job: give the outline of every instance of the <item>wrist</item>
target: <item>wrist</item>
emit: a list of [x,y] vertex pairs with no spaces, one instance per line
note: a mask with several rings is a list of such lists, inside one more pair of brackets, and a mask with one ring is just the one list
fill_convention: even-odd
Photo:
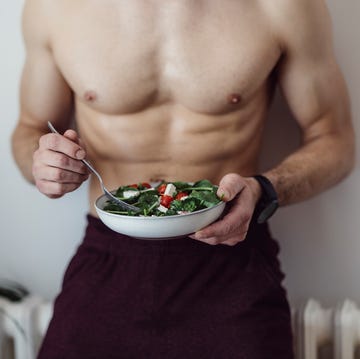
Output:
[[259,201],[262,195],[262,189],[258,181],[253,177],[247,177],[246,180],[250,190],[251,190],[252,194],[253,194],[255,206]]
[[271,181],[266,177],[262,175],[256,175],[252,177],[258,184],[260,188],[260,196],[258,200],[256,205],[255,212],[256,219],[259,224],[266,222],[275,212],[279,206],[278,196],[274,187]]

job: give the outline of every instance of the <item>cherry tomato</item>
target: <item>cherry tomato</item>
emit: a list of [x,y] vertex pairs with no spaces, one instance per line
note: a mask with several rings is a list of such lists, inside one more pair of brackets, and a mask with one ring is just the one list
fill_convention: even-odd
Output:
[[138,186],[137,184],[132,184],[127,187],[136,188],[137,190]]
[[166,187],[167,186],[164,182],[164,184],[161,184],[158,188],[158,190],[157,188],[159,194],[163,195],[165,193]]
[[146,188],[151,188],[151,185],[149,183],[145,182],[141,183],[142,186]]
[[174,199],[172,196],[166,195],[164,195],[161,197],[160,204],[163,206],[167,208],[169,208],[171,203]]
[[186,197],[189,195],[185,192],[180,192],[176,195],[175,199],[177,200],[181,200],[181,198]]

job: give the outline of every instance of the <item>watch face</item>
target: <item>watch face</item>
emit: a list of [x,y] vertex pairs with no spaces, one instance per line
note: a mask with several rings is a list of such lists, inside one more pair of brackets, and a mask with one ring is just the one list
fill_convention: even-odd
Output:
[[259,223],[263,223],[267,221],[274,213],[277,210],[278,206],[278,201],[276,200],[273,201],[268,203],[266,207],[262,210],[258,218],[257,222]]

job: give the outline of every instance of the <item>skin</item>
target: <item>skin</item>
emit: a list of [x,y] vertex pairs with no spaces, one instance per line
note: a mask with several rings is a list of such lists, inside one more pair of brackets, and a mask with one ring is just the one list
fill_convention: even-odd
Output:
[[[351,121],[348,96],[343,77],[334,56],[329,15],[323,0],[190,1],[184,0],[158,1],[69,1],[27,0],[24,8],[23,30],[27,54],[21,81],[21,114],[12,138],[14,157],[23,175],[48,197],[57,198],[77,189],[90,176],[80,160],[86,156],[101,174],[108,188],[116,188],[120,185],[160,179],[194,181],[205,178],[219,184],[219,192],[229,204],[230,210],[223,219],[194,234],[192,238],[208,243],[233,245],[244,239],[256,204],[260,196],[260,186],[250,176],[258,172],[258,162],[264,126],[275,88],[279,86],[302,132],[302,145],[275,167],[264,173],[272,182],[278,194],[281,206],[302,201],[336,184],[350,172],[354,163],[354,134]],[[102,193],[96,178],[90,178],[89,194],[90,212],[96,216],[92,203]],[[48,133],[47,120],[64,132],[64,136]],[[76,117],[76,131],[68,129]]]

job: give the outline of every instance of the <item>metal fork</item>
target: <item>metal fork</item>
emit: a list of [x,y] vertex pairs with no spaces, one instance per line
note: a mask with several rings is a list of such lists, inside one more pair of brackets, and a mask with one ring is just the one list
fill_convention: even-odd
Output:
[[[137,207],[129,204],[121,200],[115,196],[106,188],[100,175],[87,160],[83,159],[84,160],[81,160],[89,169],[91,171],[95,174],[99,181],[103,191],[106,196],[114,203],[126,210],[130,210],[136,212],[140,212],[140,209]],[[48,122],[48,126],[49,128],[53,133],[60,134],[49,121]]]

